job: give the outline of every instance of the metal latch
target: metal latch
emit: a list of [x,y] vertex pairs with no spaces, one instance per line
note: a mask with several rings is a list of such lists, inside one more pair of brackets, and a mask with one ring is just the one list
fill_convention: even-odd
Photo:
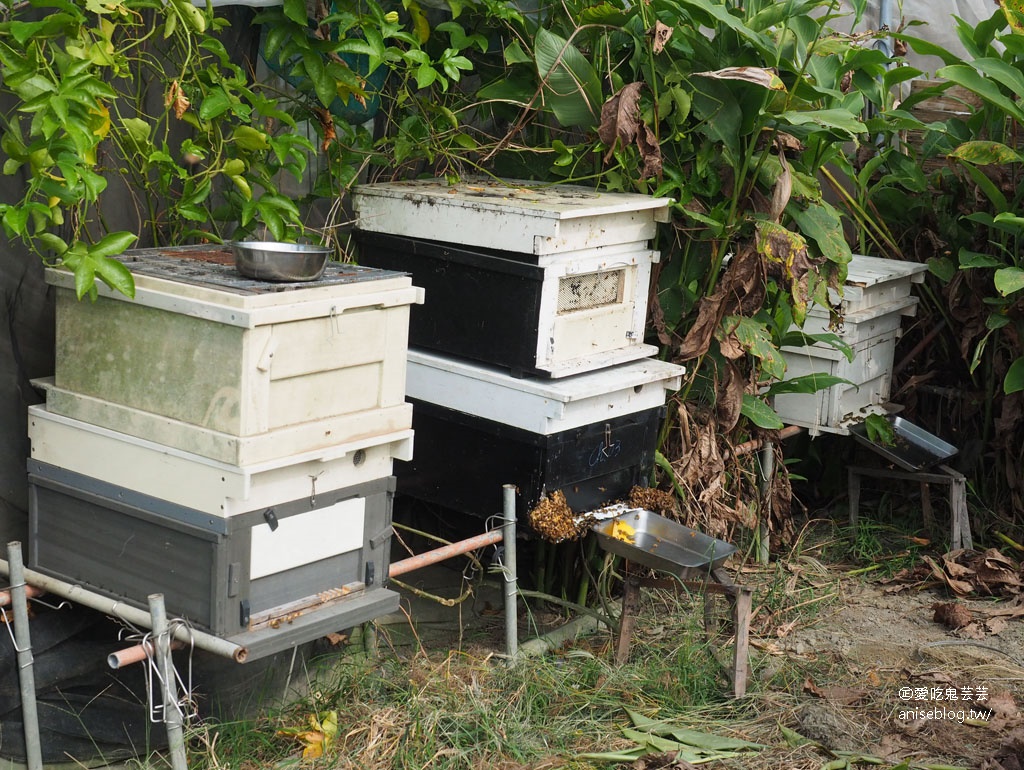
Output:
[[263,513],[263,517],[272,532],[275,531],[279,527],[279,523],[273,508],[269,508]]

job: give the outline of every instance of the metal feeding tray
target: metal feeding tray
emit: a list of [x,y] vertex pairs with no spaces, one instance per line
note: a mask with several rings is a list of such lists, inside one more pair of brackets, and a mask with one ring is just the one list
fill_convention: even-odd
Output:
[[919,471],[945,461],[957,454],[957,448],[908,421],[898,416],[889,416],[888,419],[893,428],[895,436],[895,445],[887,446],[873,441],[868,437],[866,424],[862,422],[850,427],[851,434],[860,442],[888,460],[908,471]]
[[600,521],[592,526],[602,548],[635,563],[685,578],[707,573],[721,566],[737,549],[734,545],[709,536],[645,509],[633,509],[612,518]]

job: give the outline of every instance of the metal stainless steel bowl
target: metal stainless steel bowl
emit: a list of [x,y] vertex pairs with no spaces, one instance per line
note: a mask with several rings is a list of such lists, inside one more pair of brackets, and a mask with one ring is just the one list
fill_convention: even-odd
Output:
[[323,274],[327,261],[332,249],[322,246],[261,241],[229,242],[235,256],[236,269],[244,276],[259,280],[279,282],[297,282],[317,280]]

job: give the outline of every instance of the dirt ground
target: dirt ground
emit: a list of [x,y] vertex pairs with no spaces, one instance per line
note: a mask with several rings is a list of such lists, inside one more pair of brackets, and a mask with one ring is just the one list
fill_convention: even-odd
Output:
[[[755,665],[752,677],[760,680],[763,716],[777,710],[779,728],[772,740],[770,727],[754,738],[778,746],[778,731],[797,744],[800,739],[783,731],[785,727],[813,743],[763,752],[757,766],[787,768],[819,768],[832,759],[841,767],[845,752],[863,756],[868,764],[924,766],[941,764],[989,770],[1017,770],[1024,767],[1024,721],[1018,704],[1024,703],[1024,619],[985,620],[989,614],[1017,606],[1015,600],[955,599],[946,587],[934,581],[921,585],[873,582],[862,577],[844,578],[820,572],[816,578],[837,593],[823,610],[808,620],[759,628],[756,609],[752,642]],[[955,604],[973,616],[973,624],[956,630],[936,620],[936,605]]]

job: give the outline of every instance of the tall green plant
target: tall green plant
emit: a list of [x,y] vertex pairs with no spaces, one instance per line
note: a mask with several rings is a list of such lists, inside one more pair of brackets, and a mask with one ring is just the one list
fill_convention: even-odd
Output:
[[[130,273],[110,257],[133,243],[146,230],[153,241],[179,243],[190,237],[218,239],[224,235],[251,232],[260,224],[276,238],[295,238],[303,229],[296,203],[279,192],[277,176],[282,170],[301,176],[311,144],[294,133],[273,128],[294,126],[293,120],[253,84],[219,39],[225,21],[185,0],[164,3],[151,0],[34,0],[13,6],[0,26],[0,93],[11,106],[1,119],[5,175],[21,175],[26,182],[15,202],[0,206],[0,218],[9,237],[21,238],[46,258],[60,260],[75,272],[79,296],[95,292],[95,277],[130,295],[133,290]],[[136,224],[125,231],[123,218],[103,205],[108,189],[118,189],[134,202]]]
[[692,374],[664,434],[672,436],[677,413],[683,443],[664,447],[677,481],[709,500],[725,484],[738,491],[720,512],[745,519],[742,486],[757,486],[755,476],[727,475],[718,437],[728,434],[740,440],[754,429],[783,427],[763,396],[778,387],[807,392],[836,383],[832,376],[815,376],[779,385],[786,372],[781,346],[822,341],[840,345],[835,334],[805,335],[799,331],[811,302],[829,307],[829,288],[840,285],[851,253],[845,233],[848,222],[823,192],[821,179],[852,174],[855,149],[873,141],[863,115],[892,107],[891,87],[913,74],[873,47],[873,35],[854,37],[838,31],[853,25],[830,0],[748,0],[674,0],[577,2],[542,5],[539,11],[506,28],[504,48],[505,70],[477,94],[506,133],[491,155],[500,174],[590,184],[606,190],[635,191],[673,198],[673,220],[660,234],[661,263],[650,331],[660,339],[665,356],[688,363]]
[[[836,34],[838,4],[820,0],[734,3],[717,0],[654,0],[643,3],[569,3],[550,7],[515,30],[504,54],[513,75],[482,89],[479,96],[552,117],[542,131],[535,121],[509,140],[505,158],[548,178],[592,183],[609,190],[635,190],[674,198],[675,221],[663,234],[662,250],[668,258],[661,274],[657,330],[673,356],[709,362],[699,369],[712,381],[734,362],[754,363],[754,381],[769,381],[785,374],[778,348],[793,323],[802,324],[809,302],[828,305],[827,288],[838,284],[850,255],[840,214],[823,195],[818,174],[831,163],[845,168],[847,146],[868,134],[861,117],[867,105],[886,101],[887,58],[862,41]],[[742,410],[758,423],[778,425],[748,392]],[[528,148],[536,153],[526,164],[521,160]]]
[[[991,18],[974,27],[961,23],[957,32],[967,56],[962,58],[932,44],[909,39],[909,44],[923,53],[940,57],[945,65],[937,71],[938,84],[914,93],[886,125],[892,139],[862,173],[871,177],[865,188],[866,201],[889,228],[896,246],[928,263],[935,289],[931,306],[936,318],[947,322],[941,345],[959,366],[932,357],[920,362],[919,368],[940,368],[948,384],[959,383],[961,391],[978,393],[982,407],[969,433],[980,438],[989,461],[979,476],[979,490],[993,507],[1005,508],[999,501],[1008,499],[1017,515],[1024,509],[1024,495],[1017,472],[1022,421],[1017,415],[1024,386],[1024,262],[1020,253],[1024,242],[1024,156],[1019,149],[1024,113],[1017,100],[1024,91],[1024,33],[1015,4],[1006,0]],[[962,105],[962,114],[939,121],[912,124],[906,111],[927,98],[941,95]],[[891,130],[905,126],[915,128],[922,139],[916,144],[902,144]]]

